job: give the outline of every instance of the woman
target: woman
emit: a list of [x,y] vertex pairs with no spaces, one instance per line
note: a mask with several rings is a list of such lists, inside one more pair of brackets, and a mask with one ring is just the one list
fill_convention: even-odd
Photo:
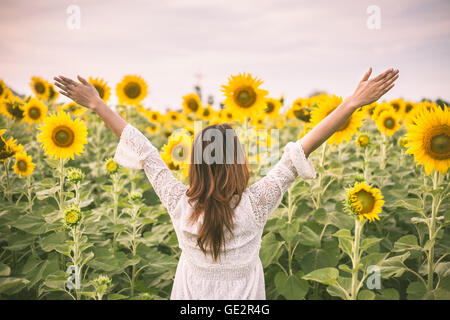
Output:
[[[142,133],[109,108],[100,98],[95,88],[79,75],[77,82],[62,76],[54,78],[62,94],[97,113],[120,140],[113,160],[127,168],[142,169],[171,217],[182,251],[176,273],[170,299],[265,299],[264,275],[259,253],[264,225],[270,215],[279,205],[284,193],[297,176],[307,179],[316,178],[316,173],[308,156],[340,128],[356,109],[376,101],[393,87],[399,75],[398,70],[390,69],[370,80],[371,67],[359,83],[354,93],[301,139],[287,144],[280,160],[265,176],[248,188],[249,173],[246,161],[239,161],[243,153],[238,138],[229,125],[216,125],[205,128],[194,138],[189,175],[189,188],[175,178],[161,158],[158,151]],[[211,144],[220,141],[226,141],[222,146]],[[213,152],[201,152],[209,147]],[[214,161],[220,158],[227,161]]]

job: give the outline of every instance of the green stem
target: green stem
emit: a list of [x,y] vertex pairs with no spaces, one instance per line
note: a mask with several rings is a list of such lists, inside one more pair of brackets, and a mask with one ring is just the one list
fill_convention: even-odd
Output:
[[60,181],[59,200],[59,208],[62,214],[64,205],[63,204],[64,199],[63,195],[64,177],[64,161],[61,157],[60,160],[60,164],[59,169]]
[[[430,247],[427,258],[428,258],[428,275],[427,290],[429,291],[433,290],[434,264],[434,244],[435,240],[436,218],[438,209],[437,205],[437,200],[438,195],[432,194],[432,201],[431,220],[429,224],[428,223],[429,229],[429,233]],[[436,190],[438,187],[439,178],[439,174],[435,169],[433,180],[433,190]]]
[[369,158],[369,149],[366,145],[364,152],[364,170],[363,168],[364,174],[364,179],[367,183],[369,180],[369,168],[368,164]]
[[[321,198],[321,187],[323,173],[321,172],[320,171],[318,179],[318,183],[319,187],[317,189],[317,200],[315,204],[316,206],[315,210],[320,208]],[[323,168],[324,163],[325,155],[327,144],[325,143],[323,143],[320,160],[319,165],[320,168]]]
[[10,184],[9,171],[8,169],[9,165],[9,159],[7,159],[7,160],[3,162],[6,174],[7,180],[6,192],[5,193],[7,197],[6,197],[9,202],[12,201],[12,196],[10,188]]
[[386,163],[385,164],[386,154],[387,136],[386,134],[382,134],[382,138],[381,151],[380,168],[381,169],[385,169]]
[[352,248],[352,263],[353,267],[352,274],[351,297],[352,301],[357,299],[358,289],[357,291],[358,285],[358,273],[359,273],[357,269],[359,264],[360,252],[360,238],[362,226],[361,222],[357,219],[355,219],[354,242]]

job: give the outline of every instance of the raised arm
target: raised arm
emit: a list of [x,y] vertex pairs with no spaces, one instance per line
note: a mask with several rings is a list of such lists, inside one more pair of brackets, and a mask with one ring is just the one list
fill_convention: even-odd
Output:
[[114,156],[114,160],[121,165],[133,169],[144,169],[145,173],[153,188],[163,204],[167,209],[172,218],[176,217],[173,214],[179,199],[186,191],[186,186],[176,179],[161,157],[158,151],[144,135],[136,128],[127,122],[105,104],[100,98],[95,88],[84,79],[78,76],[79,83],[65,77],[61,76],[55,78],[55,84],[61,89],[61,93],[79,104],[91,109],[97,113],[105,123],[113,132],[120,139]]
[[368,70],[359,83],[354,93],[343,101],[342,103],[310,131],[300,139],[306,157],[328,139],[332,135],[344,124],[354,111],[363,106],[374,102],[378,100],[394,86],[394,81],[399,77],[399,71],[391,68],[387,70],[373,79],[369,79],[372,72],[372,67]]
[[100,117],[116,136],[120,138],[121,134],[127,123],[123,118],[106,105],[99,95],[97,91],[93,85],[89,83],[82,77],[78,76],[79,83],[63,76],[54,77],[55,85],[61,89],[60,93],[71,99],[77,103],[94,111]]

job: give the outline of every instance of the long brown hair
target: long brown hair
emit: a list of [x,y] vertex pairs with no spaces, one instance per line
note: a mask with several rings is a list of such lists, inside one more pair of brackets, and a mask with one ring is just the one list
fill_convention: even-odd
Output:
[[[220,254],[221,247],[225,248],[225,229],[233,233],[234,208],[239,204],[250,177],[248,166],[242,147],[236,134],[229,124],[215,124],[205,128],[195,136],[191,154],[191,161],[189,169],[189,188],[186,194],[189,198],[189,202],[193,207],[193,212],[189,219],[191,223],[196,222],[202,215],[203,221],[197,236],[197,244],[204,253],[211,252],[213,259],[217,260]],[[237,197],[236,202],[231,203],[233,196]]]

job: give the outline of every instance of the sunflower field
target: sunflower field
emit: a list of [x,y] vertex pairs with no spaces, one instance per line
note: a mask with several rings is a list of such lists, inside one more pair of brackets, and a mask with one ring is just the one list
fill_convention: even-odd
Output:
[[[448,228],[450,217],[450,110],[445,103],[426,100],[418,102],[397,99],[367,105],[354,112],[344,125],[310,156],[318,178],[305,180],[297,178],[265,226],[260,254],[265,273],[267,299],[376,299],[450,299],[450,235]],[[31,77],[32,96],[18,95],[0,79],[0,299],[169,299],[180,251],[170,218],[154,192],[143,171],[120,167],[113,159],[118,140],[95,113],[75,103],[61,103],[59,94],[51,83],[40,77]],[[150,94],[146,81],[140,76],[128,75],[112,90],[108,82],[100,78],[89,78],[103,100],[110,103],[112,93],[117,96],[118,104],[111,107],[148,137],[176,177],[187,182],[188,161],[195,123],[209,124],[227,121],[235,128],[252,128],[251,134],[240,133],[252,171],[251,183],[260,178],[273,161],[271,150],[303,136],[342,103],[342,97],[325,94],[299,98],[287,106],[283,97],[270,97],[269,92],[261,88],[262,82],[248,73],[230,77],[222,87],[224,95],[221,105],[214,106],[211,97],[205,100],[199,87],[180,98],[179,108],[162,112],[145,108],[142,101]],[[266,151],[253,154],[255,142]]]

